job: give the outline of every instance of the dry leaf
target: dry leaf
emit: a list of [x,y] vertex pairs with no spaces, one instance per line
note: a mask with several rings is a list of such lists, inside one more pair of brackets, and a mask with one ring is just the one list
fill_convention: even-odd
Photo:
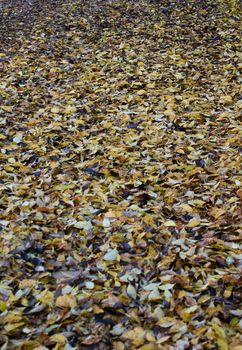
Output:
[[113,261],[118,260],[119,257],[118,252],[116,249],[112,249],[114,250],[109,250],[103,257],[104,260],[107,261]]
[[129,284],[126,291],[127,291],[127,294],[130,298],[135,299],[137,298],[137,293],[135,287],[130,284]]
[[68,308],[72,308],[76,306],[76,297],[74,295],[70,294],[66,294],[62,296],[59,296],[56,300],[56,305],[57,307]]
[[239,287],[242,263],[241,248],[241,112],[242,102],[239,82],[241,65],[240,5],[238,0],[174,1],[102,1],[2,0],[0,7],[0,98],[0,193],[1,197],[0,224],[0,311],[2,324],[0,342],[3,349],[38,349],[70,350],[86,348],[125,350],[188,349],[238,349],[242,324],[239,306],[241,298]]
[[201,225],[201,221],[197,219],[192,219],[188,222],[187,227],[191,228],[196,227],[200,225]]

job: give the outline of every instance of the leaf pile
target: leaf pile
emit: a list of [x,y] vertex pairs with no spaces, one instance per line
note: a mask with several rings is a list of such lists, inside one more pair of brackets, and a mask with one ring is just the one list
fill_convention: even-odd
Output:
[[7,48],[3,40],[0,54],[1,74],[0,128],[1,158],[0,186],[1,196],[0,274],[0,343],[3,349],[69,350],[76,349],[124,350],[223,349],[241,350],[241,257],[241,106],[240,76],[241,62],[239,23],[239,11],[219,1],[140,1],[74,0],[60,2],[51,8],[47,16],[39,14],[31,31],[20,37],[22,42]]

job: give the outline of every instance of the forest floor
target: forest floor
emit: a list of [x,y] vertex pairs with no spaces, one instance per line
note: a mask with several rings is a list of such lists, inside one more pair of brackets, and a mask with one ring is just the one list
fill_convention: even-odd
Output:
[[0,349],[111,350],[139,349],[144,350],[222,349],[241,350],[242,336],[241,283],[241,199],[241,114],[242,102],[239,82],[241,65],[240,10],[215,1],[151,1],[100,0],[6,1],[1,1],[0,55],[0,194],[0,279]]

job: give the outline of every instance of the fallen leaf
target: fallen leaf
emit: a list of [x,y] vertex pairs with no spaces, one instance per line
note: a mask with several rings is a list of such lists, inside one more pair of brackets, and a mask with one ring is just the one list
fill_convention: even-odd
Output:
[[57,307],[68,308],[72,308],[76,306],[76,297],[74,295],[70,294],[66,294],[62,296],[59,296],[56,300],[56,305]]
[[137,293],[135,287],[130,284],[129,284],[126,291],[127,291],[127,295],[133,299],[136,299],[137,297]]
[[145,340],[145,330],[141,327],[138,326],[131,330],[126,331],[122,336],[124,339],[128,339],[132,341],[133,345],[138,346],[140,346],[144,344]]
[[111,250],[109,250],[103,257],[104,260],[107,261],[113,261],[118,260],[119,254],[118,256],[118,251],[115,249]]
[[49,339],[50,342],[52,343],[56,343],[61,345],[65,344],[67,340],[65,336],[63,334],[59,333],[52,335]]
[[200,225],[201,225],[201,221],[196,219],[192,219],[188,222],[187,227],[192,228],[196,227]]
[[64,114],[68,115],[73,114],[77,112],[77,108],[74,106],[67,106],[64,111]]

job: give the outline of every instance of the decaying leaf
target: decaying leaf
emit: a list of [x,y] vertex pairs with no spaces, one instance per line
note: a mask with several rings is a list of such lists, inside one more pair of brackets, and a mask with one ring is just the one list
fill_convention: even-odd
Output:
[[240,5],[238,0],[199,1],[159,0],[128,1],[124,0],[44,0],[0,0],[0,7],[0,236],[0,349],[39,350],[75,350],[80,349],[113,350],[166,350],[205,349],[240,350],[242,322],[240,281],[242,264],[241,243],[241,111],[242,105],[240,79],[241,60]]

